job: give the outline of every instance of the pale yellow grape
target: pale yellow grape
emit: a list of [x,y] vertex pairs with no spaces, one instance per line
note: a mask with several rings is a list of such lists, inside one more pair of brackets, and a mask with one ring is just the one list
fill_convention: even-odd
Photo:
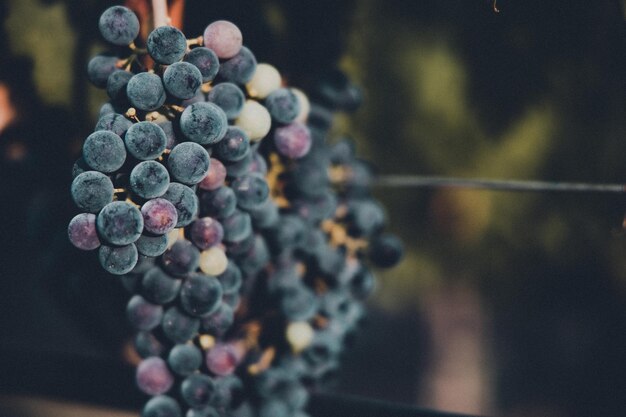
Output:
[[226,269],[228,264],[228,260],[225,253],[223,249],[217,246],[215,246],[204,251],[200,255],[200,268],[202,272],[208,275],[215,276],[222,274]]
[[167,249],[171,248],[174,243],[179,239],[180,235],[180,230],[179,228],[175,228],[171,230],[171,231],[167,233]]
[[295,88],[291,88],[291,90],[296,96],[298,100],[300,107],[300,111],[298,115],[294,120],[301,123],[305,123],[308,117],[310,110],[310,103],[305,93],[300,90]]
[[287,326],[286,333],[286,337],[294,352],[299,352],[303,350],[308,347],[311,343],[314,336],[314,332],[311,326],[308,322],[292,322]]
[[235,125],[244,130],[249,137],[251,141],[258,141],[265,137],[270,130],[271,126],[271,117],[267,109],[259,103],[253,100],[247,100],[239,116],[235,121]]
[[247,85],[248,93],[253,97],[263,99],[267,97],[272,92],[281,87],[282,81],[280,74],[274,66],[264,63],[259,63],[253,77]]

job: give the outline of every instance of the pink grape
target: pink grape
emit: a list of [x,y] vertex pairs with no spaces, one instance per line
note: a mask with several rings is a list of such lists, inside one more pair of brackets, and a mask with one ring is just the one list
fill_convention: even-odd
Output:
[[303,123],[295,122],[283,127],[281,127],[276,129],[274,136],[275,145],[280,153],[285,156],[296,159],[305,156],[310,150],[312,142],[310,131]]
[[216,220],[210,217],[205,217],[195,221],[191,227],[191,239],[196,246],[202,250],[207,249],[218,244],[222,241],[224,233],[222,225]]
[[214,51],[219,58],[224,59],[231,58],[239,52],[242,46],[242,34],[238,27],[229,21],[219,20],[208,25],[204,32],[204,46]]
[[211,158],[208,172],[206,176],[198,185],[201,189],[210,191],[215,190],[221,187],[224,183],[227,173],[226,169],[222,162],[215,158]]
[[152,233],[160,235],[166,234],[174,228],[178,221],[178,215],[175,206],[169,201],[163,198],[155,198],[147,202],[142,206],[141,210],[144,220],[144,226],[146,230]]
[[232,374],[238,365],[240,359],[237,351],[234,346],[227,344],[217,344],[206,353],[206,363],[209,370],[215,374],[220,376],[224,376]]
[[154,356],[143,360],[137,368],[136,377],[137,386],[145,393],[151,395],[158,395],[166,393],[172,386],[174,382],[174,378],[172,374],[169,370],[165,361],[159,357]]
[[96,231],[96,215],[89,213],[81,213],[74,217],[70,222],[68,228],[68,232],[69,238],[72,244],[79,249],[84,250],[92,250],[98,248],[101,244]]

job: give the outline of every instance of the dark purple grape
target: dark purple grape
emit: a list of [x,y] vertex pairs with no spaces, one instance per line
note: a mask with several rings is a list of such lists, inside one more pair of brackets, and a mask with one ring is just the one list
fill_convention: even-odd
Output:
[[249,236],[240,241],[236,242],[226,242],[226,250],[229,256],[239,259],[247,255],[248,251],[254,246],[255,238],[256,238],[254,234],[250,234]]
[[128,320],[133,327],[138,330],[151,330],[160,324],[162,318],[163,312],[162,306],[153,304],[149,302],[139,295],[135,295],[130,300],[127,306],[126,312]]
[[198,374],[192,374],[185,379],[181,384],[181,395],[186,403],[191,407],[195,409],[205,407],[209,405],[211,401],[215,388],[213,379],[206,375]]
[[243,46],[237,54],[228,60],[221,63],[219,71],[219,76],[228,81],[241,85],[248,83],[252,78],[255,72],[257,66],[257,62],[255,56],[247,47]]
[[160,26],[153,30],[148,37],[147,42],[147,48],[150,55],[155,61],[161,64],[169,65],[181,60],[185,54],[187,48],[187,44],[185,36],[180,30],[172,26]]
[[83,158],[87,165],[94,170],[106,173],[112,173],[122,167],[126,159],[126,151],[122,139],[116,134],[110,131],[102,130],[95,132],[88,136],[83,145]]
[[308,161],[297,164],[287,177],[286,192],[291,196],[298,198],[306,198],[317,197],[324,194],[328,191],[329,183],[328,171],[326,164],[320,164],[315,162]]
[[250,166],[250,172],[260,174],[264,176],[267,174],[268,170],[267,162],[265,160],[262,155],[257,152],[253,152],[253,159]]
[[265,201],[251,208],[245,209],[250,215],[254,226],[258,228],[265,229],[275,227],[280,220],[280,216],[278,208],[273,199],[267,198]]
[[149,395],[155,396],[166,393],[172,386],[174,382],[174,378],[169,370],[165,361],[159,357],[150,357],[143,360],[138,366],[136,372],[136,383],[140,390]]
[[244,158],[250,151],[250,141],[247,134],[240,128],[232,126],[228,128],[224,138],[212,147],[214,153],[220,160],[230,162],[235,162]]
[[286,126],[277,128],[274,133],[274,142],[278,151],[280,154],[289,158],[296,159],[301,158],[307,154],[310,150],[312,143],[310,132],[308,128],[303,124],[296,122]]
[[144,228],[149,232],[158,235],[164,235],[173,229],[176,225],[178,221],[178,217],[176,209],[171,202],[163,198],[156,198],[146,202],[141,209],[144,221]]
[[121,6],[112,6],[103,12],[99,20],[99,29],[105,40],[115,45],[124,46],[129,45],[137,36],[139,32],[139,22],[137,16],[128,8]]
[[96,171],[87,171],[80,174],[74,178],[71,187],[71,195],[78,208],[89,213],[97,213],[106,205],[113,201],[114,191],[113,184],[108,176]]
[[199,69],[202,76],[202,82],[205,83],[213,80],[219,71],[219,60],[216,54],[211,50],[205,47],[197,47],[192,50],[185,56],[184,60],[194,65]]
[[125,246],[117,247],[102,245],[100,247],[98,255],[101,266],[108,272],[115,275],[122,275],[131,271],[135,266],[138,260],[138,253],[134,244],[130,244]]
[[161,163],[154,161],[142,161],[131,170],[129,183],[131,191],[142,198],[148,199],[162,196],[168,189],[170,182],[170,177],[168,171]]
[[185,311],[191,315],[196,316],[203,316],[216,311],[219,306],[222,296],[222,288],[220,283],[216,278],[200,274],[189,277],[183,284],[180,295],[181,304]]
[[306,241],[308,231],[308,227],[302,218],[293,214],[290,214],[281,216],[281,220],[274,229],[270,230],[267,236],[268,242],[273,251],[274,252],[278,253],[285,249],[298,247],[303,245]]
[[133,124],[132,122],[122,115],[117,113],[109,113],[100,117],[95,127],[94,131],[110,131],[121,137],[124,137],[126,132]]
[[204,93],[201,88],[192,98],[184,100],[181,102],[181,106],[186,108],[187,107],[191,106],[193,104],[200,102],[206,102],[206,93]]
[[81,213],[74,217],[70,222],[68,228],[68,234],[70,242],[79,249],[84,250],[92,250],[98,248],[101,244],[96,231],[96,215],[89,213]]
[[[152,268],[154,265],[154,258],[140,254],[139,257],[138,262],[134,269],[131,272],[134,274],[140,274],[142,275]],[[136,291],[132,291],[133,293]]]
[[254,239],[254,244],[239,261],[239,265],[244,275],[254,275],[264,268],[270,259],[270,254],[265,240],[262,236],[258,235]]
[[265,106],[274,120],[280,123],[285,124],[293,122],[300,112],[300,105],[297,97],[293,91],[287,88],[279,88],[268,95],[265,101]]
[[194,142],[184,142],[175,146],[169,154],[168,162],[168,166],[174,180],[184,184],[193,185],[201,181],[208,173],[210,162],[210,157],[206,149]]
[[155,257],[161,255],[167,249],[168,241],[167,235],[151,236],[145,235],[141,235],[135,243],[139,254],[149,257]]
[[368,250],[368,254],[370,259],[374,265],[384,268],[390,268],[396,265],[402,258],[404,251],[401,240],[396,236],[389,234],[383,234],[371,240]]
[[317,267],[322,273],[330,276],[334,275],[337,271],[341,271],[345,262],[345,258],[343,253],[327,244],[323,244],[318,250],[317,254]]
[[139,237],[143,229],[143,218],[140,211],[133,204],[123,201],[115,201],[106,205],[98,214],[96,223],[98,232],[101,238],[114,245],[127,245],[136,241]]
[[383,207],[377,202],[370,199],[364,200],[351,200],[348,204],[348,213],[345,220],[348,222],[348,232],[352,235],[359,237],[364,236],[368,236],[373,233],[377,232],[383,228],[386,220],[386,216]]
[[307,287],[301,284],[286,287],[282,292],[280,304],[282,313],[290,320],[295,321],[304,321],[309,319],[314,316],[317,310],[318,304],[316,295]]
[[245,102],[245,96],[243,92],[236,84],[228,82],[215,85],[208,94],[208,101],[218,105],[224,112],[229,120],[235,119],[240,114]]
[[182,412],[180,406],[176,400],[168,396],[161,395],[152,398],[146,403],[141,413],[141,417],[182,417]]
[[140,357],[144,359],[153,356],[158,356],[162,354],[164,350],[163,346],[151,332],[138,332],[135,337],[134,342],[134,346],[135,350]]
[[218,377],[214,379],[215,385],[215,390],[212,402],[216,407],[227,407],[232,406],[237,396],[240,396],[244,390],[244,385],[240,378],[234,375],[229,375],[222,377]]
[[279,265],[268,277],[267,284],[268,289],[271,293],[275,293],[291,286],[298,285],[300,278],[295,262],[289,262],[283,265]]
[[317,225],[324,220],[333,218],[335,214],[338,204],[336,196],[334,192],[329,191],[324,194],[306,199],[294,199],[291,206],[294,212],[296,213],[312,225]]
[[117,64],[119,59],[115,56],[97,55],[89,61],[87,69],[87,74],[90,81],[98,88],[106,88],[109,75],[117,70]]
[[111,114],[115,113],[116,111],[112,103],[108,102],[105,102],[100,108],[99,113],[99,117],[103,117],[104,115]]
[[162,262],[166,271],[176,276],[184,276],[194,271],[198,268],[200,254],[198,250],[190,241],[184,240],[178,240],[162,255]]
[[[72,178],[75,178],[82,173],[90,170],[90,169],[87,165],[82,157],[82,156],[77,159],[72,168]],[[224,178],[225,176],[225,167],[224,169]]]
[[125,143],[129,153],[138,159],[144,161],[156,159],[160,156],[166,148],[167,142],[167,138],[166,134],[158,124],[150,122],[144,121],[132,125],[128,130],[124,138]]
[[325,75],[320,81],[316,93],[317,99],[332,109],[339,109],[347,111],[354,111],[360,104],[362,100],[362,94],[359,88],[350,82],[346,74],[339,70],[333,70]]
[[178,294],[182,284],[181,280],[170,276],[158,267],[156,266],[144,274],[141,284],[141,294],[150,301],[157,304],[165,304],[175,299]]
[[370,296],[376,288],[377,284],[376,280],[373,274],[366,268],[361,268],[359,272],[352,278],[349,284],[352,295],[357,299],[364,300]]
[[166,337],[174,343],[185,343],[197,335],[200,323],[198,319],[188,316],[176,307],[170,307],[163,316],[162,325],[162,329]]
[[235,194],[231,187],[223,186],[213,191],[209,191],[205,192],[200,195],[200,215],[214,217],[221,219],[231,216],[235,211],[237,202]]
[[241,287],[242,281],[242,275],[241,271],[234,261],[229,260],[226,270],[221,274],[217,277],[221,284],[224,293],[237,293]]
[[172,371],[181,376],[186,376],[195,372],[202,364],[202,354],[200,350],[193,345],[187,344],[178,344],[171,349],[167,361]]
[[322,330],[315,333],[315,335],[311,344],[302,354],[304,359],[311,365],[316,365],[332,363],[339,355],[342,349],[342,340],[338,338],[327,330]]
[[198,91],[202,83],[202,75],[199,69],[191,63],[185,62],[177,62],[167,67],[163,75],[163,83],[167,92],[173,97],[184,100],[193,98]]
[[269,193],[269,187],[263,176],[256,174],[249,174],[235,179],[231,182],[230,186],[234,191],[237,198],[237,205],[244,210],[253,209],[257,207],[267,200]]
[[246,213],[236,209],[233,214],[221,221],[224,231],[224,240],[230,242],[236,242],[242,240],[252,233],[251,217]]
[[219,305],[217,310],[201,319],[203,329],[210,333],[220,336],[224,334],[232,325],[234,322],[234,309],[229,305],[222,302]]
[[166,149],[172,150],[178,143],[176,138],[174,129],[173,125],[171,121],[160,121],[156,123],[162,129],[166,136]]
[[171,202],[177,210],[178,217],[177,228],[184,227],[190,224],[198,216],[199,203],[198,198],[193,190],[187,186],[179,183],[171,182],[166,192],[162,197],[163,198]]
[[252,152],[247,152],[243,158],[238,161],[230,162],[225,162],[225,166],[227,170],[227,177],[231,178],[235,178],[249,173],[251,169],[251,165],[253,160]]
[[186,108],[181,115],[180,122],[180,128],[184,135],[190,140],[202,145],[208,145],[216,143],[221,140],[225,133],[228,126],[227,117],[223,110],[215,104],[206,102],[197,102]]
[[191,240],[199,249],[204,250],[221,243],[224,233],[222,226],[220,222],[210,217],[203,217],[193,222],[190,231],[190,236]]
[[347,164],[354,160],[356,156],[356,146],[353,140],[349,138],[343,138],[330,147],[330,159],[332,163],[337,165],[342,164]]
[[222,298],[222,302],[230,306],[233,310],[237,310],[239,308],[241,301],[241,296],[237,293],[225,293]]
[[166,93],[161,78],[155,74],[145,72],[141,72],[133,76],[128,82],[126,90],[127,96],[131,104],[138,109],[145,111],[151,111],[156,110],[164,104],[166,99]]
[[126,92],[126,88],[129,81],[133,75],[131,72],[119,69],[112,72],[109,76],[107,80],[106,86],[107,94],[111,100],[117,103],[121,103],[127,99]]

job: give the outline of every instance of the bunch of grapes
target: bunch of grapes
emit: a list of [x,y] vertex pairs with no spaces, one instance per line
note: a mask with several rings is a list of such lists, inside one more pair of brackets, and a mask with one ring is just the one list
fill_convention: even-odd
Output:
[[70,241],[81,250],[97,250],[101,267],[119,277],[131,294],[126,316],[136,331],[135,350],[142,359],[135,371],[138,388],[150,396],[143,410],[143,417],[257,416],[262,417],[304,416],[310,390],[327,382],[337,370],[346,339],[354,332],[363,316],[363,303],[377,283],[366,264],[390,268],[402,257],[402,245],[395,236],[383,233],[386,213],[370,195],[371,167],[356,157],[353,144],[345,138],[330,146],[326,140],[335,112],[357,108],[361,92],[338,72],[321,83],[312,104],[301,90],[285,87],[282,77],[272,65],[257,62],[251,50],[242,45],[242,34],[234,24],[221,20],[208,25],[202,37],[187,39],[179,29],[169,26],[156,27],[148,36],[145,50],[133,44],[140,30],[138,18],[127,7],[113,6],[100,15],[99,27],[103,37],[117,48],[113,53],[97,55],[88,64],[88,75],[93,84],[106,90],[111,102],[104,104],[94,132],[84,141],[82,156],[73,167],[72,198],[82,212],[71,220],[68,230]]

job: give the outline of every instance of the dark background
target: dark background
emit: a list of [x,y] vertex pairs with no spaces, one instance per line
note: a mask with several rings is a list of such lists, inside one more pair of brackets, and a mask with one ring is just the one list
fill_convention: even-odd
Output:
[[[334,129],[337,136],[349,134],[357,141],[360,153],[375,164],[381,174],[420,174],[619,183],[626,179],[626,53],[623,3],[616,1],[499,1],[497,14],[489,1],[245,1],[213,2],[187,0],[184,30],[190,37],[199,34],[210,21],[224,18],[236,22],[259,61],[273,63],[292,85],[310,88],[321,74],[338,65],[365,89],[366,103],[356,114],[338,117]],[[623,197],[613,195],[395,189],[375,190],[387,208],[391,230],[402,237],[408,249],[405,261],[396,269],[380,274],[380,289],[370,304],[369,322],[347,357],[337,391],[467,413],[515,416],[619,416],[626,407],[626,275]],[[90,56],[105,48],[97,31],[97,17],[112,1],[72,1],[6,0],[0,4],[0,93],[7,92],[16,116],[8,126],[0,126],[0,237],[0,350],[0,383],[4,392],[49,395],[132,409],[137,402],[130,370],[123,365],[120,350],[129,333],[122,313],[128,297],[117,279],[100,272],[92,255],[72,249],[67,241],[65,227],[75,212],[69,196],[70,169],[107,95],[87,85],[85,67]]]

